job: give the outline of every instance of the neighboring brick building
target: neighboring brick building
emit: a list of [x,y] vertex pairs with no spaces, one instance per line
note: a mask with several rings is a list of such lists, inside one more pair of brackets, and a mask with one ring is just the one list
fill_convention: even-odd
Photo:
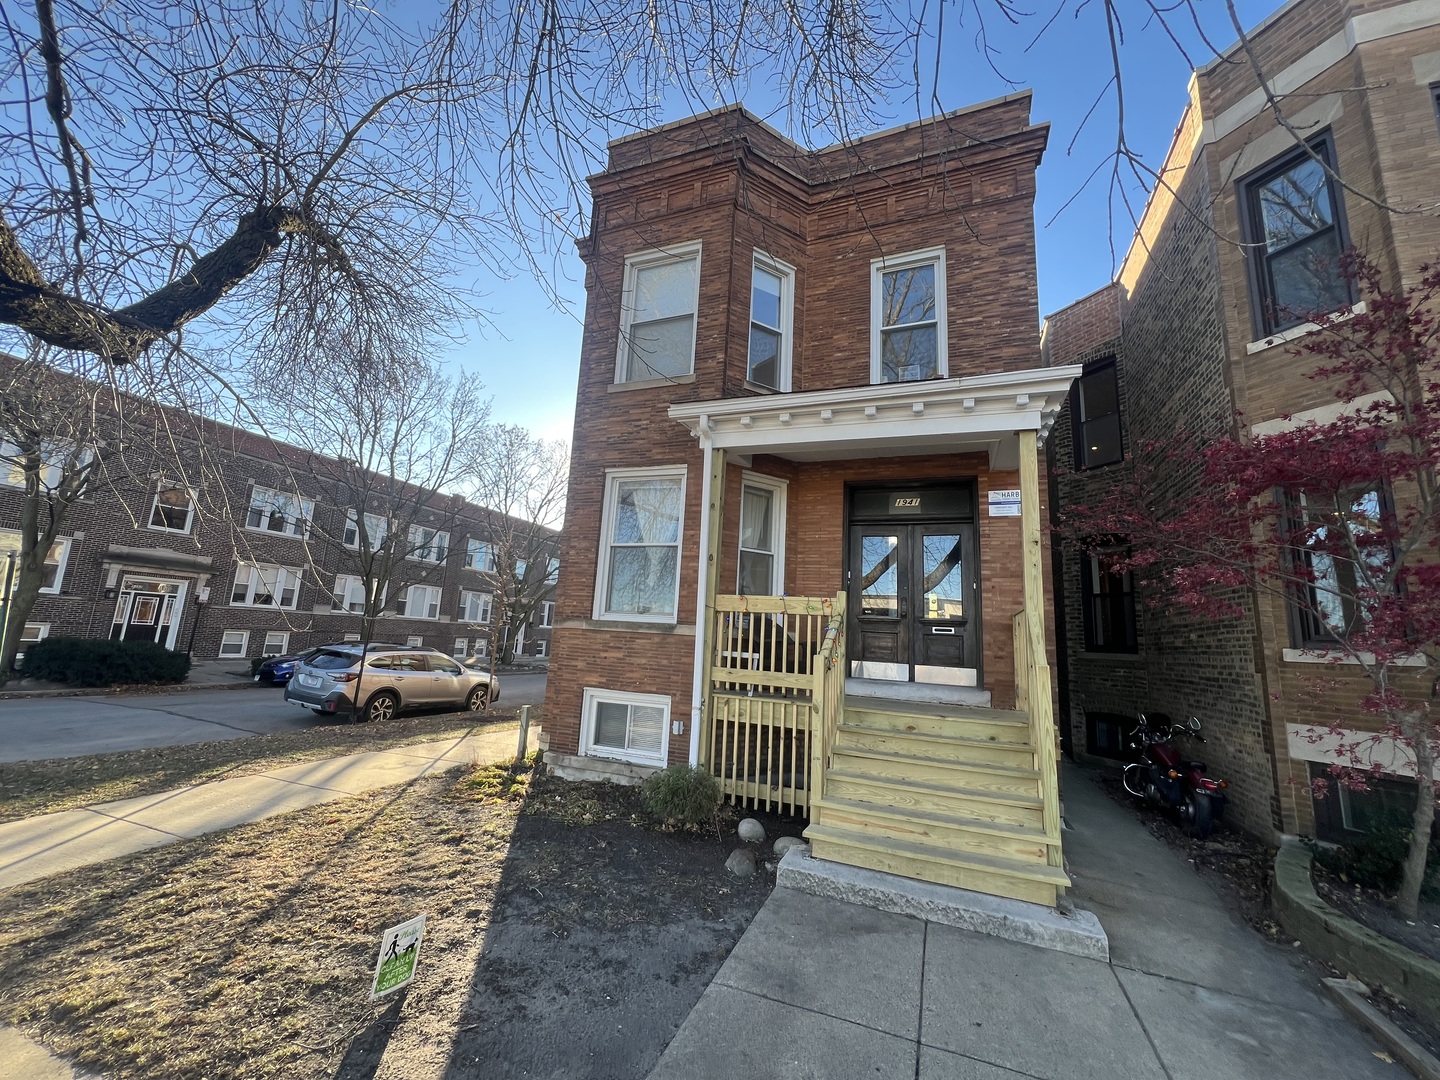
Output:
[[[1352,243],[1383,268],[1391,286],[1414,283],[1418,267],[1440,255],[1440,219],[1430,213],[1392,214],[1343,184],[1399,209],[1432,206],[1440,195],[1440,6],[1384,0],[1295,0],[1250,34],[1251,49],[1281,97],[1285,117],[1343,181],[1331,179],[1269,109],[1249,61],[1238,45],[1197,73],[1161,175],[1115,283],[1047,318],[1044,337],[1048,363],[1085,366],[1050,446],[1058,504],[1084,499],[1107,484],[1106,468],[1133,447],[1180,432],[1244,435],[1301,423],[1334,404],[1333,389],[1306,376],[1318,365],[1296,360],[1291,349],[1309,330],[1286,310],[1347,309],[1353,300],[1330,255]],[[1229,776],[1235,815],[1249,830],[1342,838],[1351,827],[1351,796],[1314,801],[1307,781],[1333,759],[1301,733],[1316,722],[1368,726],[1358,703],[1369,684],[1353,669],[1324,664],[1323,646],[1281,597],[1242,596],[1243,617],[1218,622],[1136,597],[1129,582],[1070,552],[1057,561],[1064,627],[1062,698],[1076,751],[1117,758],[1126,724],[1141,709],[1201,717],[1210,740],[1202,753],[1217,773]],[[1281,193],[1305,198],[1305,214],[1285,215]],[[1194,477],[1173,474],[1168,481],[1182,492]],[[1074,438],[1087,435],[1077,461]],[[1320,676],[1335,684],[1318,694]]]
[[708,573],[716,594],[828,598],[847,592],[850,674],[885,683],[973,688],[972,698],[1011,708],[1016,698],[1011,618],[1027,604],[1022,579],[1022,448],[1044,438],[1069,387],[1071,372],[1040,368],[1033,207],[1035,176],[1049,127],[1029,120],[1030,94],[1021,93],[826,149],[806,151],[736,106],[614,141],[606,170],[593,178],[593,232],[581,245],[588,293],[556,629],[546,708],[551,762],[574,775],[636,776],[666,762],[701,762],[702,668]]
[[[354,512],[339,502],[337,476],[355,475],[332,461],[239,428],[139,404],[127,417],[125,448],[70,513],[51,552],[53,571],[26,624],[24,641],[50,636],[147,638],[200,658],[247,658],[301,650],[324,643],[358,639],[363,588],[357,576]],[[440,496],[391,514],[407,532],[375,632],[376,640],[420,644],[458,655],[487,654],[501,639],[493,598],[496,588],[493,545],[487,543],[489,512],[458,497]],[[0,576],[4,575],[4,552],[19,548],[20,479],[9,462],[0,461]],[[554,587],[556,532],[539,529],[540,542],[525,569],[528,596]],[[548,656],[553,602],[540,602],[535,619],[521,629],[518,656]],[[387,507],[372,495],[365,507],[375,530]],[[177,459],[184,460],[185,483],[180,483]]]

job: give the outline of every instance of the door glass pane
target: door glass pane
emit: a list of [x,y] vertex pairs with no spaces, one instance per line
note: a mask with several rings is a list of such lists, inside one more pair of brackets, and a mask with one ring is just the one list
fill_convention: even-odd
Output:
[[964,614],[962,553],[960,536],[952,534],[934,534],[923,537],[924,583],[924,597],[923,618],[940,620],[961,618]]
[[898,574],[897,570],[898,536],[863,535],[861,543],[861,614],[898,618]]

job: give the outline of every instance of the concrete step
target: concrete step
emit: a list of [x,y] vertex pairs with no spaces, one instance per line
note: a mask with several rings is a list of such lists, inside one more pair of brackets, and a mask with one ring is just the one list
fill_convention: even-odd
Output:
[[1020,827],[1039,828],[1043,825],[1043,804],[1039,796],[1022,796],[913,780],[886,779],[865,773],[832,768],[826,773],[825,784],[827,796],[900,809],[930,810],[987,820]]
[[953,788],[974,790],[992,794],[1036,798],[1041,794],[1039,773],[1033,768],[1028,768],[954,761],[910,754],[837,745],[833,748],[831,769],[866,775],[880,780],[904,783],[918,782]]
[[927,809],[887,807],[840,798],[828,793],[823,799],[812,803],[811,821],[822,825],[839,827],[875,838],[926,844],[952,851],[969,853],[1033,864],[1045,864],[1049,847],[1058,846],[1059,841],[1048,841],[1041,829],[1000,823],[985,819]]
[[812,822],[805,832],[814,857],[920,880],[1002,896],[1053,907],[1060,891],[1071,884],[1062,870],[1042,864],[1030,864],[973,853],[953,851],[930,843],[897,840],[889,836],[875,837],[858,830]]
[[1025,742],[1002,742],[995,739],[973,738],[958,734],[942,735],[898,731],[888,728],[872,728],[851,724],[848,717],[837,729],[835,748],[845,747],[905,754],[927,759],[1022,768],[1034,765],[1034,750]]

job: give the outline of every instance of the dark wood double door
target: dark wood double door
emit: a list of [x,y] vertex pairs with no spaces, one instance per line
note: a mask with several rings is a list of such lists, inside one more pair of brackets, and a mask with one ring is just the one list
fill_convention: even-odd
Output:
[[[849,541],[849,606],[851,674],[865,679],[978,686],[980,633],[976,539],[969,488],[857,492],[852,495]],[[872,517],[878,520],[857,522],[856,517]]]

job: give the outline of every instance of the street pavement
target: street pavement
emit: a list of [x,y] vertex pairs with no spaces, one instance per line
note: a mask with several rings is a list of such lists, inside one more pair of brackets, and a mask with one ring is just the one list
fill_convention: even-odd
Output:
[[1110,937],[1109,964],[782,888],[773,892],[650,1073],[650,1080],[726,1077],[730,1080],[869,1077],[902,1080],[1246,1080],[1405,1080],[1406,1074],[1322,994],[1316,973],[1293,948],[1271,944],[1245,925],[1180,855],[1149,834],[1132,813],[1114,803],[1084,774],[1070,769],[1065,782],[1067,829],[1063,840],[1077,904],[1095,912]]
[[[166,693],[0,699],[0,763],[82,756],[127,750],[225,740],[275,732],[313,728],[324,723],[314,713],[284,701],[282,688],[246,684],[234,689],[181,691]],[[543,702],[547,675],[538,672],[501,675],[501,697],[495,708],[504,709]]]

